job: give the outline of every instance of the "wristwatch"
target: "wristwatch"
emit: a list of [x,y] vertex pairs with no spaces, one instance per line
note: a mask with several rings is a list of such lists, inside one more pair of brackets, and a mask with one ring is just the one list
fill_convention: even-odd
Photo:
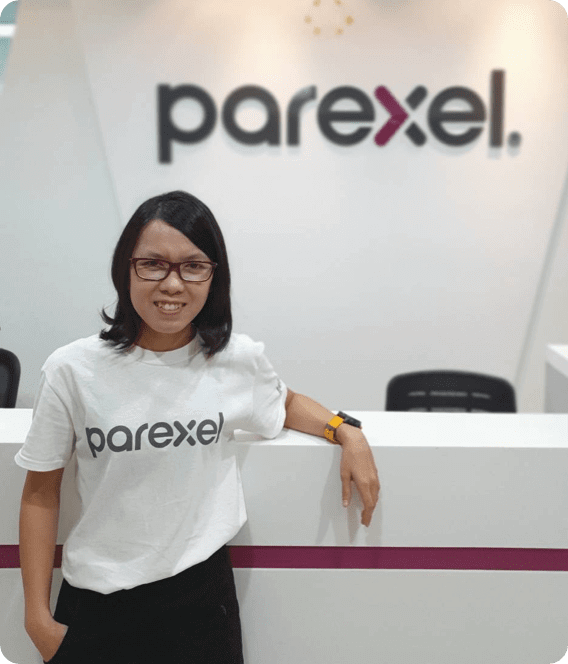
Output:
[[335,444],[339,444],[335,436],[337,430],[340,425],[344,423],[360,428],[362,428],[362,422],[341,411],[339,411],[337,415],[332,418],[326,425],[324,433],[325,437],[331,442]]

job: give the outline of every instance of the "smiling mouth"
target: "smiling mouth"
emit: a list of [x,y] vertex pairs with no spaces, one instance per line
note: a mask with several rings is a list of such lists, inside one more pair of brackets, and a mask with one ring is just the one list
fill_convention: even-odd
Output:
[[157,302],[153,303],[160,309],[164,311],[172,312],[181,310],[185,305],[185,303],[173,305],[174,304],[168,304]]

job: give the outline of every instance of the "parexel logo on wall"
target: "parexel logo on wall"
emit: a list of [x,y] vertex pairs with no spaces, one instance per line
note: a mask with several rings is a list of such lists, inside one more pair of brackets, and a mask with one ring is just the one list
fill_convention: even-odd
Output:
[[[493,70],[490,79],[490,112],[488,118],[484,103],[479,95],[468,87],[456,86],[447,88],[438,93],[430,103],[427,113],[428,126],[434,137],[446,146],[465,146],[476,140],[483,131],[483,126],[470,127],[461,133],[449,133],[445,125],[449,123],[489,123],[489,145],[493,148],[503,147],[505,92],[505,71]],[[194,144],[206,140],[214,130],[217,120],[217,107],[211,95],[204,88],[193,85],[170,86],[162,83],[158,88],[159,163],[172,163],[172,143]],[[259,86],[247,85],[236,89],[226,98],[221,113],[223,128],[238,143],[251,146],[262,144],[281,145],[281,112],[279,104],[271,92]],[[321,132],[328,141],[341,146],[352,146],[366,140],[374,130],[372,126],[362,126],[348,133],[338,132],[336,124],[344,122],[367,124],[375,121],[375,110],[372,99],[361,89],[351,86],[340,86],[329,91],[320,101],[317,110],[317,123]],[[428,90],[422,84],[414,88],[405,99],[403,105],[385,85],[375,88],[374,97],[391,116],[372,136],[377,147],[386,147],[410,117],[409,111],[415,111],[428,97]],[[302,108],[307,102],[317,100],[317,87],[312,85],[299,90],[288,103],[285,119],[287,145],[296,146],[300,144],[300,119]],[[201,124],[192,130],[181,129],[172,121],[172,111],[176,103],[182,99],[193,100],[199,104],[203,113]],[[235,117],[238,105],[247,100],[258,101],[266,110],[266,120],[261,128],[251,131],[240,127]],[[414,121],[404,131],[406,138],[420,148],[428,142],[428,134]],[[342,100],[349,100],[357,106],[356,110],[334,110],[334,106]],[[456,100],[467,103],[468,110],[444,110],[448,103]],[[514,132],[507,137],[510,147],[519,147],[521,140],[520,133]]]

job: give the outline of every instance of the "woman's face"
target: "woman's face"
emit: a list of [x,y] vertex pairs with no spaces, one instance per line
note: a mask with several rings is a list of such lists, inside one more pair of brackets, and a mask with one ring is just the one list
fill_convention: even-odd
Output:
[[[185,282],[173,269],[163,281],[150,281],[139,278],[131,263],[130,268],[130,296],[134,308],[142,320],[140,335],[135,343],[143,348],[157,352],[174,350],[188,343],[191,339],[191,322],[199,314],[206,302],[212,281],[212,275],[206,282]],[[179,231],[163,221],[158,219],[150,222],[144,227],[132,255],[133,258],[141,257],[160,258],[173,262],[180,262],[192,260],[203,260],[207,261],[212,260]],[[173,313],[159,308],[159,302],[180,302],[182,306]]]

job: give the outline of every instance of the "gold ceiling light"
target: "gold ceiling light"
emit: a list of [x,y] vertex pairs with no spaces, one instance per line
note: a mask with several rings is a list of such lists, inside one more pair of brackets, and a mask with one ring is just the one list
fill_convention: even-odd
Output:
[[354,23],[354,19],[352,15],[348,13],[343,0],[312,0],[310,12],[304,16],[304,22],[313,26],[312,34],[316,36],[323,35],[334,35],[339,36],[343,35],[346,28]]

